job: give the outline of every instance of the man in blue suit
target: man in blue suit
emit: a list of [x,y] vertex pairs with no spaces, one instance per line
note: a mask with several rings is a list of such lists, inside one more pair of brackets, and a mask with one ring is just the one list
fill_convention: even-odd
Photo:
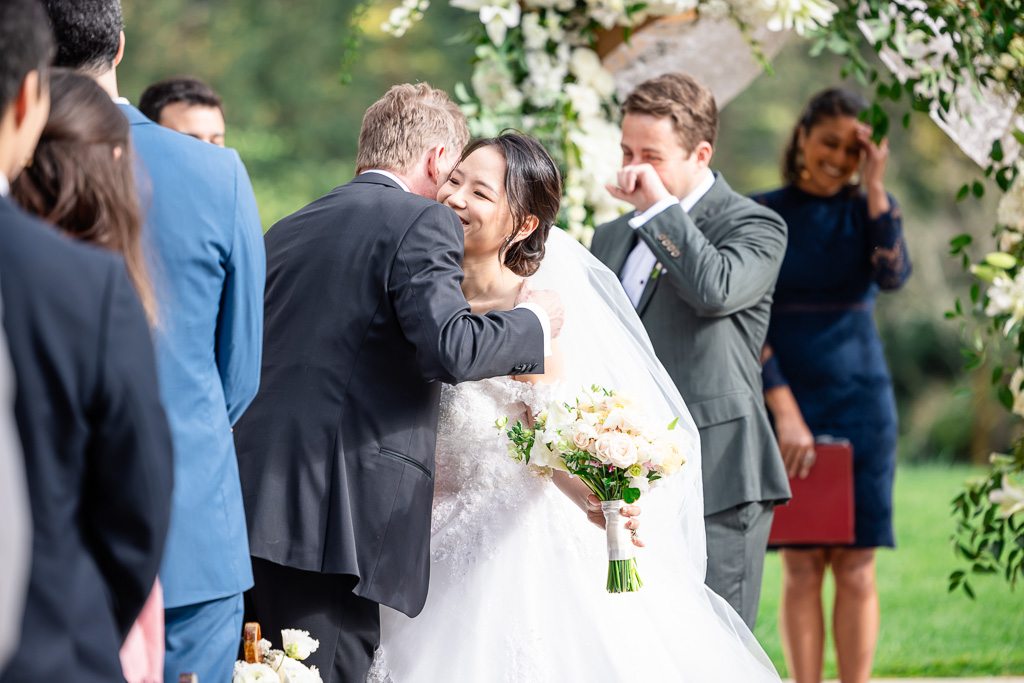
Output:
[[56,65],[77,69],[95,78],[119,103],[132,125],[132,142],[143,167],[143,205],[147,210],[146,238],[155,259],[152,270],[158,296],[160,323],[157,332],[157,362],[162,394],[174,439],[175,487],[170,530],[160,576],[164,589],[166,628],[165,681],[176,681],[181,672],[195,672],[201,681],[229,681],[242,627],[243,592],[253,585],[241,492],[231,428],[257,393],[261,360],[265,255],[257,208],[247,173],[235,151],[210,145],[155,124],[118,96],[116,70],[125,49],[120,0],[46,0],[46,5],[57,41]]
[[0,288],[3,292],[3,331],[7,338],[16,382],[15,419],[22,444],[33,534],[30,576],[23,617],[13,599],[0,604],[4,622],[17,617],[21,640],[0,682],[124,683],[118,650],[147,598],[161,561],[171,505],[172,451],[167,422],[160,404],[152,344],[146,318],[120,258],[109,251],[64,238],[53,227],[25,214],[6,198],[8,185],[31,156],[48,114],[47,66],[53,48],[44,12],[36,0],[0,1]]

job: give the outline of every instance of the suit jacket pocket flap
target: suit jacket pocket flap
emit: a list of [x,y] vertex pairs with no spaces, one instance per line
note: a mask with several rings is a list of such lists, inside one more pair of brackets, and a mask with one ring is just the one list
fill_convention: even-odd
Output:
[[750,415],[753,411],[753,403],[748,392],[742,391],[691,404],[688,406],[695,423],[698,428],[708,427],[726,422]]

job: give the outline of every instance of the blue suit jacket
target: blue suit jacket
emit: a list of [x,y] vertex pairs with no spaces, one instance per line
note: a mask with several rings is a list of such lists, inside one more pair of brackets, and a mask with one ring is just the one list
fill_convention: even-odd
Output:
[[161,574],[166,607],[177,607],[225,597],[252,587],[252,577],[243,507],[231,427],[254,398],[259,385],[266,261],[258,210],[246,170],[234,150],[219,148],[157,125],[129,105],[121,105],[130,122],[135,153],[141,161],[139,191],[147,214],[146,233],[160,318],[157,334],[157,362],[162,395],[174,440],[175,482],[171,523]]

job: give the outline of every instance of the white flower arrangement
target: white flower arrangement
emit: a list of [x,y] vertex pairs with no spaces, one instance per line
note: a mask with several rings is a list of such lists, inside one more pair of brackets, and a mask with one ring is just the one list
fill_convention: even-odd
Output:
[[[615,81],[592,48],[597,30],[636,27],[651,19],[696,12],[698,17],[733,18],[745,26],[767,24],[774,30],[794,30],[802,34],[827,25],[838,8],[827,0],[654,0],[646,3],[618,0],[449,0],[451,5],[477,14],[482,28],[471,83],[472,95],[464,88],[456,89],[475,136],[491,136],[508,127],[529,131],[544,143],[563,170],[565,200],[558,225],[588,246],[595,226],[615,218],[630,207],[611,199],[604,186],[614,182],[621,161]],[[401,36],[426,11],[428,0],[403,0],[382,28],[393,36]]]
[[997,220],[999,224],[1017,233],[1024,233],[1024,173],[1019,173],[1016,179],[1007,192],[1001,197],[997,211]]
[[316,666],[308,667],[301,662],[318,649],[319,641],[311,637],[307,631],[292,629],[282,629],[282,650],[272,649],[271,643],[264,639],[259,640],[257,649],[259,662],[236,661],[231,683],[322,683],[322,679]]
[[1024,487],[1011,479],[1010,475],[1003,475],[1001,487],[990,492],[989,497],[991,503],[998,506],[1000,513],[1004,518],[1008,518],[1016,514],[1024,511]]

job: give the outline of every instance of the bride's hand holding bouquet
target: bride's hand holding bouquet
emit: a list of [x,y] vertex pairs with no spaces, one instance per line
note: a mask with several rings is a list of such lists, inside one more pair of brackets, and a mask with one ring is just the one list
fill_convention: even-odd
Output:
[[512,457],[543,472],[562,471],[580,479],[600,502],[605,517],[610,562],[607,587],[609,592],[629,592],[637,590],[642,584],[637,573],[634,554],[628,529],[619,522],[620,508],[625,504],[634,503],[662,479],[677,472],[684,463],[688,436],[681,430],[675,430],[678,418],[666,427],[656,427],[642,414],[638,401],[631,395],[594,385],[570,401],[554,400],[536,419],[532,427],[525,427],[520,421],[510,427],[507,418],[498,419],[497,426],[505,430],[509,440],[509,452]]

